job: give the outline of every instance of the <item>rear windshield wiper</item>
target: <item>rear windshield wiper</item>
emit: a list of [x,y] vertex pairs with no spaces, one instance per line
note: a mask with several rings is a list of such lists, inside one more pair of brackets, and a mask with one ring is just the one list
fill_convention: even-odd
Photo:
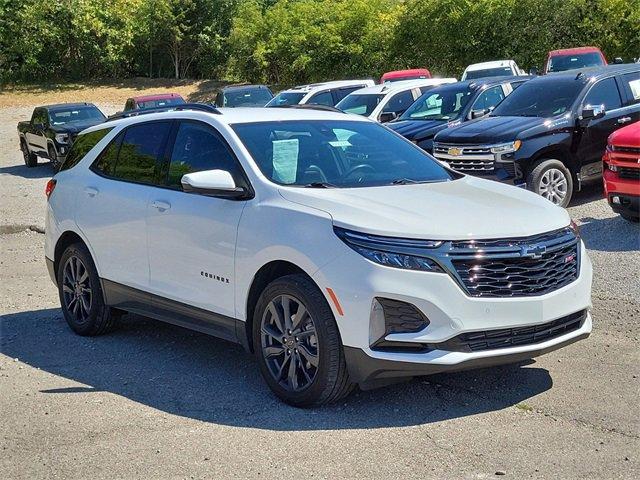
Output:
[[306,188],[337,188],[337,186],[333,184],[326,182],[312,182],[303,186]]

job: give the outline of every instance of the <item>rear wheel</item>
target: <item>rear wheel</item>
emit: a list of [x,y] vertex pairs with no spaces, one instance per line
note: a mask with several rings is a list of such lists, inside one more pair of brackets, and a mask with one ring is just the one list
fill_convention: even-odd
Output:
[[60,168],[60,164],[55,148],[50,144],[48,148],[48,152],[49,158],[55,171],[57,172]]
[[332,311],[317,286],[305,276],[297,274],[283,277],[269,284],[259,298],[254,314],[254,326],[253,345],[262,375],[271,389],[280,399],[294,406],[303,407],[320,405],[336,401],[351,392],[354,386],[349,379],[339,332]]
[[37,156],[29,151],[28,145],[23,138],[21,141],[21,149],[23,154],[23,158],[25,165],[29,168],[35,167],[37,164]]
[[561,161],[553,159],[543,159],[536,164],[527,178],[527,187],[555,204],[565,208],[569,205],[573,191],[573,179],[570,171]]
[[67,322],[75,333],[85,336],[94,336],[109,332],[114,326],[118,312],[104,304],[103,294],[95,266],[88,250],[82,243],[69,245],[60,258],[57,275],[57,281],[62,311]]

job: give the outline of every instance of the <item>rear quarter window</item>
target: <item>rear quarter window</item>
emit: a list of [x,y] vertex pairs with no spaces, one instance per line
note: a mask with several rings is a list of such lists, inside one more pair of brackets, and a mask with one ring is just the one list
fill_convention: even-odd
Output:
[[72,146],[65,160],[60,169],[60,171],[71,169],[81,161],[83,157],[96,146],[113,128],[105,128],[78,136],[76,141]]
[[623,75],[623,83],[628,90],[628,94],[629,98],[631,104],[636,104],[640,103],[640,72],[634,72]]

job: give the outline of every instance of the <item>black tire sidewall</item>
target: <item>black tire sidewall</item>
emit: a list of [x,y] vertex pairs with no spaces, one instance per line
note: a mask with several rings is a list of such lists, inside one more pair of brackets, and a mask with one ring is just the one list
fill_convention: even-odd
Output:
[[[108,307],[105,306],[100,282],[95,265],[87,248],[81,244],[77,243],[69,246],[64,252],[61,257],[58,265],[57,280],[61,308],[66,321],[74,332],[80,335],[94,335],[98,333],[101,327],[103,321],[102,317]],[[71,256],[77,256],[85,266],[89,274],[89,282],[92,293],[92,298],[88,320],[83,323],[78,323],[66,308],[62,289],[64,268],[68,260]]]
[[[302,407],[317,405],[322,403],[334,388],[337,377],[336,366],[343,358],[342,345],[339,339],[337,325],[332,311],[321,292],[314,283],[302,275],[288,275],[272,282],[261,294],[256,305],[253,318],[253,342],[254,352],[262,375],[271,389],[280,399],[293,406]],[[261,325],[263,315],[270,301],[280,295],[290,295],[302,302],[312,318],[315,325],[318,345],[319,365],[316,375],[311,385],[299,392],[288,391],[279,385],[271,374],[262,353],[261,336]]]
[[28,145],[23,138],[21,141],[21,148],[23,152],[23,158],[25,165],[29,168],[33,167],[37,165],[37,157],[33,153],[29,151]]
[[539,190],[541,178],[547,170],[554,168],[562,172],[567,180],[567,193],[562,204],[557,205],[564,208],[565,208],[569,205],[573,194],[573,177],[570,171],[562,161],[554,159],[542,159],[535,164],[527,178],[527,188],[540,196]]
[[[58,156],[57,158],[57,153],[53,145],[49,144],[48,148],[48,152],[50,159],[50,160],[55,171],[57,171],[59,167]],[[52,154],[53,151],[53,156]]]

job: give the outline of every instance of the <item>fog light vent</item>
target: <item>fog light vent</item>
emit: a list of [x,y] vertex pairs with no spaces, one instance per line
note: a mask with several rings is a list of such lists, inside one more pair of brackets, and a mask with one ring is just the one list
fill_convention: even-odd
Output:
[[370,343],[372,347],[382,347],[385,343],[385,337],[390,334],[399,333],[413,333],[421,331],[429,325],[429,320],[414,305],[404,302],[396,300],[384,298],[375,298],[372,303],[370,322]]

